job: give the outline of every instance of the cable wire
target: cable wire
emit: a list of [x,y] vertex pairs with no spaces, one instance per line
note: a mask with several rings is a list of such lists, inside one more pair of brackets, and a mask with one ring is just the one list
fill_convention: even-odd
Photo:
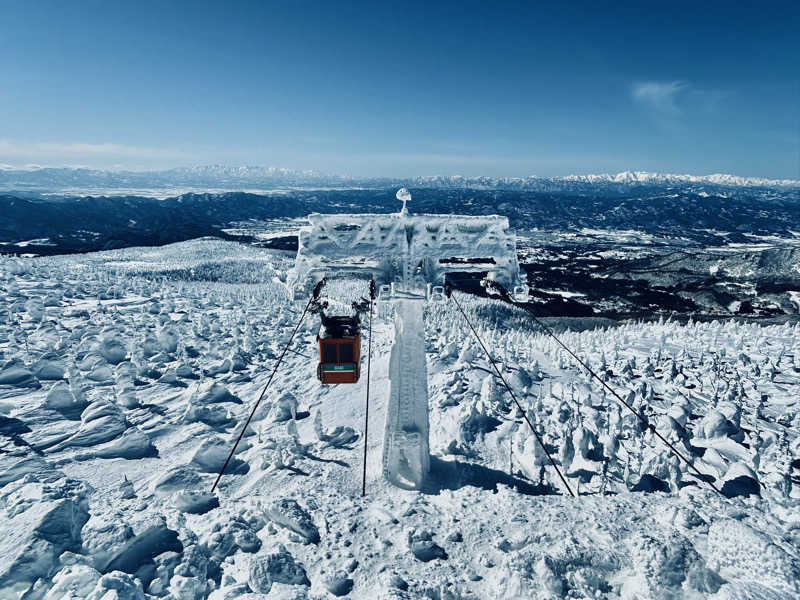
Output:
[[563,484],[570,496],[575,497],[575,493],[570,488],[565,477],[544,444],[543,440],[532,424],[513,391],[506,381],[486,347],[458,301],[451,292],[450,296],[461,313],[500,379],[508,391],[516,405],[522,414],[525,421],[533,433],[540,446],[543,450],[551,464],[558,474]]
[[309,308],[316,298],[325,280],[322,280],[317,286],[308,301],[296,325],[279,358],[275,365],[269,378],[238,436],[213,485],[211,491],[213,494],[221,478],[225,471],[253,417],[275,375],[295,336]]
[[671,452],[687,465],[699,479],[706,483],[719,494],[724,497],[723,493],[715,484],[710,481],[709,476],[704,474],[695,467],[692,462],[688,459],[670,442],[662,435],[655,428],[646,418],[637,411],[600,377],[581,359],[560,340],[551,329],[536,316],[528,307],[515,302],[504,288],[495,282],[488,282],[489,286],[497,290],[503,300],[526,311],[542,329],[582,367],[621,403],[637,417],[645,426],[650,431],[669,448]]

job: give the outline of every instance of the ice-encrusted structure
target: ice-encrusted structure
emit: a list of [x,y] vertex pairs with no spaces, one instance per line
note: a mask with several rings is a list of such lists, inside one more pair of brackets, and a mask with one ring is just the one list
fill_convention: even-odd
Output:
[[390,390],[389,403],[387,408],[383,450],[383,474],[386,479],[397,486],[417,489],[421,487],[429,470],[429,423],[427,377],[423,314],[424,301],[420,299],[401,299],[395,303],[395,341],[392,347],[389,366]]
[[475,273],[492,278],[510,288],[519,282],[516,241],[507,218],[502,216],[410,215],[407,204],[412,198],[407,189],[401,188],[395,196],[404,204],[396,214],[311,214],[308,218],[310,225],[300,230],[298,253],[288,283],[293,292],[302,294],[321,279],[334,273],[364,276],[382,284],[392,282],[390,294],[380,299],[395,302],[395,335],[390,362],[390,398],[386,418],[383,453],[383,474],[388,481],[401,487],[420,489],[429,469],[429,424],[426,355],[423,315],[424,297],[431,297],[431,285],[423,295],[424,284],[443,284],[447,272]]
[[477,216],[431,214],[410,215],[405,204],[411,196],[407,193],[397,197],[404,201],[403,210],[393,214],[312,214],[307,217],[310,225],[300,229],[298,250],[295,265],[290,275],[289,284],[294,289],[309,289],[324,276],[333,272],[357,273],[374,279],[379,283],[387,283],[412,274],[429,283],[442,283],[447,272],[466,272],[485,273],[510,288],[519,281],[515,234],[510,229],[507,217],[495,215]]

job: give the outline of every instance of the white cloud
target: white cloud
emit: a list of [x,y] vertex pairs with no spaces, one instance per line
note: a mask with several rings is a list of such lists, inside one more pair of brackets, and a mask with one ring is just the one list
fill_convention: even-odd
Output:
[[189,160],[193,158],[191,154],[183,151],[169,148],[128,145],[111,142],[94,143],[67,141],[34,141],[0,138],[0,162],[18,163],[23,162],[33,162],[51,165],[73,165],[77,163],[85,163],[100,166],[124,163],[128,165],[140,164],[147,165],[162,161]]
[[669,82],[635,82],[631,89],[632,99],[639,105],[661,116],[678,117],[682,111],[678,104],[679,95],[690,89],[689,83],[681,80],[676,80]]

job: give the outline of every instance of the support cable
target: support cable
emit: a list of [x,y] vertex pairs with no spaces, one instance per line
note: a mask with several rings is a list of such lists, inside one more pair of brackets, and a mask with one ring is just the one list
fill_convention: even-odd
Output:
[[551,464],[558,474],[563,484],[570,496],[575,497],[575,493],[570,488],[565,477],[557,465],[550,453],[547,449],[541,437],[532,424],[513,391],[506,381],[486,347],[458,301],[452,293],[447,293],[455,303],[487,357],[487,358],[511,396],[515,404],[522,414],[525,421],[531,430],[540,446],[543,450]]
[[721,491],[714,483],[709,480],[709,476],[704,474],[670,442],[641,414],[627,402],[556,336],[552,329],[540,320],[528,307],[521,305],[513,300],[505,289],[496,282],[487,282],[487,286],[497,292],[503,300],[513,305],[524,309],[542,329],[549,336],[562,348],[582,367],[622,404],[640,420],[645,427],[667,446],[671,452],[687,465],[700,480],[706,483],[719,494],[724,497]]
[[213,494],[226,469],[253,417],[275,375],[295,336],[305,316],[312,304],[318,297],[321,290],[325,282],[324,278],[318,283],[308,301],[292,333],[275,365],[269,378],[238,436],[213,485],[211,491]]
[[368,351],[368,362],[366,392],[366,404],[364,428],[364,443],[363,460],[362,483],[362,497],[365,496],[366,489],[367,453],[368,427],[369,411],[370,383],[371,361],[372,349],[371,351],[372,340],[373,303],[375,298],[375,285],[374,280],[370,280],[370,297]]

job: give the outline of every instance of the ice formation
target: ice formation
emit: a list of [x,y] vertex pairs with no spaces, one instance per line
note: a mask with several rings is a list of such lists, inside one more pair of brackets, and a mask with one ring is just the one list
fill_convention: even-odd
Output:
[[341,271],[366,275],[382,284],[402,277],[407,278],[409,269],[424,282],[442,284],[447,272],[466,272],[487,273],[511,289],[518,284],[519,276],[515,234],[509,229],[508,217],[429,214],[409,214],[405,207],[410,194],[404,196],[404,210],[394,214],[312,214],[307,217],[310,224],[299,231],[299,245],[295,265],[289,277],[290,286],[306,290],[327,274]]
[[383,447],[383,473],[387,480],[398,486],[419,489],[424,484],[429,468],[429,428],[427,374],[424,333],[423,312],[424,302],[420,299],[403,299],[395,302],[395,339],[389,363],[390,394],[387,408]]

